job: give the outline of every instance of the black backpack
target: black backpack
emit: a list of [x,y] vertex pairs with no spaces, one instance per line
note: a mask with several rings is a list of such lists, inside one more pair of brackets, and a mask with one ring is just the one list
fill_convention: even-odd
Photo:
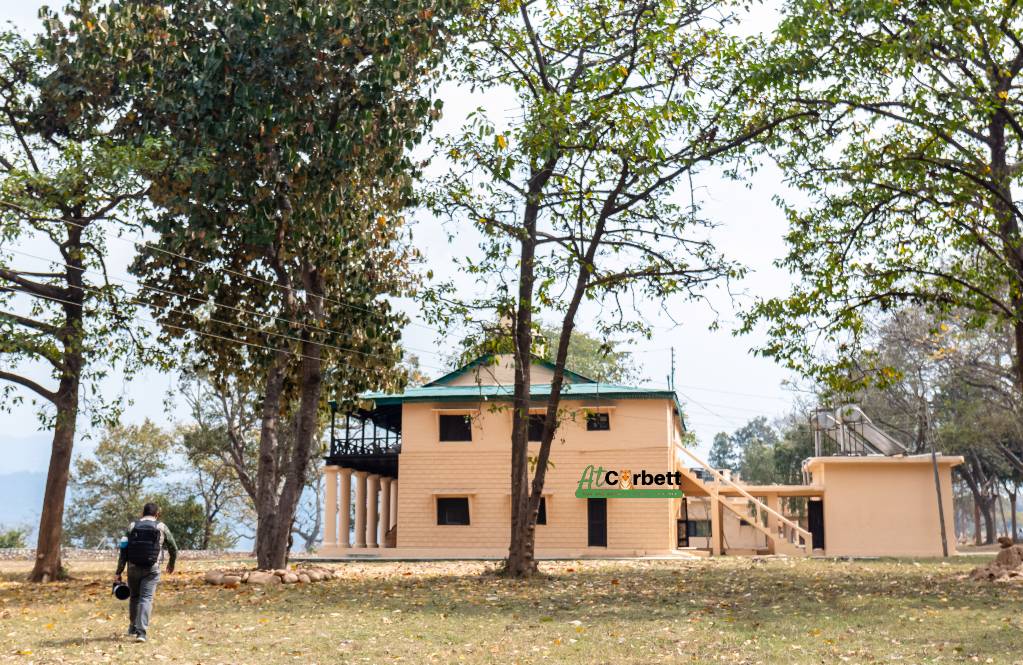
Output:
[[158,522],[154,520],[141,520],[133,524],[128,536],[125,552],[125,558],[129,563],[142,567],[151,567],[158,562],[161,549],[161,533]]

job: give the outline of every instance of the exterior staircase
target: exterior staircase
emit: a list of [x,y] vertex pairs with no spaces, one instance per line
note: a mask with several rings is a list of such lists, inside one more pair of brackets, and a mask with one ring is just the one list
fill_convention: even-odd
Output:
[[[732,513],[738,518],[746,521],[754,528],[766,536],[773,547],[775,553],[793,556],[808,556],[812,545],[811,533],[769,506],[762,500],[752,495],[742,486],[710,466],[700,458],[683,446],[676,447],[680,472],[690,481],[705,491],[711,499],[712,510],[715,503]],[[708,482],[692,471],[683,454],[698,464],[716,482]],[[721,487],[728,487],[747,501],[743,504],[737,504],[720,495]],[[719,518],[715,515],[711,515],[712,521]],[[773,527],[765,526],[765,522]]]

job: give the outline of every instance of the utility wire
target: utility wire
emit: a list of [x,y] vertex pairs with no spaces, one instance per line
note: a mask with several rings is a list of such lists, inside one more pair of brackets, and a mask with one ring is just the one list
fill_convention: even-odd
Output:
[[[303,339],[288,334],[266,331],[239,323],[209,317],[210,321],[254,332],[301,342],[306,341],[345,353],[352,353],[369,357],[388,358],[379,354],[373,354],[335,345],[330,343]],[[351,335],[327,328],[318,328],[267,313],[261,313],[225,304],[217,304],[220,306],[238,312],[283,322],[293,325],[306,327],[312,330],[321,330],[335,333],[351,340]],[[165,295],[172,295],[204,304],[209,304],[202,299],[119,278],[115,276],[103,275],[108,278],[130,286],[136,286],[140,289],[149,289]],[[68,264],[20,251],[11,249],[12,253],[71,268]],[[195,316],[189,312],[164,305],[162,309],[186,316]],[[137,297],[127,301],[133,304],[148,305],[145,301],[139,300],[137,292],[129,295]],[[85,285],[81,288],[101,294],[102,290],[92,286]],[[443,368],[423,364],[422,367],[443,371],[447,371]],[[403,346],[406,350],[429,352],[411,347]],[[94,270],[84,269],[84,273],[101,274]],[[37,295],[27,291],[22,291],[30,295]],[[171,325],[161,323],[153,321],[158,325]]]
[[[275,282],[224,267],[214,267],[208,262],[175,252],[161,248],[152,243],[132,240],[115,235],[113,238],[122,242],[129,243],[140,248],[147,248],[160,253],[182,259],[204,267],[215,272],[219,270],[242,278],[291,292],[298,292],[302,290],[279,284]],[[372,310],[340,301],[326,296],[319,296],[323,299],[343,307],[357,310],[372,314]],[[45,221],[75,226],[82,229],[87,229],[86,225],[67,220],[44,219],[40,221]],[[442,334],[440,330],[411,320],[409,324],[437,333]],[[100,220],[93,222],[97,224],[110,222],[110,220]]]

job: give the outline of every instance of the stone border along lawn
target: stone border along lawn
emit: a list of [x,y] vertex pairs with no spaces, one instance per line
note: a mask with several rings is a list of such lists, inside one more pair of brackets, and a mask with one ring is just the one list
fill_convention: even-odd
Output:
[[260,586],[244,584],[233,590],[202,581],[213,562],[186,562],[177,574],[163,578],[157,597],[149,643],[142,645],[126,641],[126,605],[110,596],[111,565],[86,562],[72,564],[73,581],[40,587],[24,583],[26,569],[0,565],[0,662],[45,663],[157,662],[219,664],[323,663],[577,663],[594,664],[651,663],[998,663],[1023,665],[1023,585],[970,581],[967,573],[983,560],[967,556],[949,561],[847,561],[792,559],[761,560],[737,557],[686,561],[592,561],[540,563],[545,577],[523,583],[492,576],[493,563],[350,563],[331,565],[342,577],[315,584]]

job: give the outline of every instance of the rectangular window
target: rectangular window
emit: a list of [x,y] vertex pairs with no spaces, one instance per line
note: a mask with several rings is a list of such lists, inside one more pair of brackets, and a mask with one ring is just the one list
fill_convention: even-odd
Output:
[[546,497],[541,497],[541,499],[538,510],[537,525],[547,525]]
[[443,414],[439,416],[440,441],[472,441],[471,416],[462,414],[452,415]]
[[469,501],[468,497],[453,497],[449,498],[437,498],[437,525],[470,525],[469,506]]
[[545,418],[545,414],[530,414],[528,424],[528,441],[534,442],[538,442],[542,440],[543,429]]
[[605,431],[610,430],[609,413],[603,412],[587,414],[587,431]]
[[702,538],[711,537],[711,524],[710,520],[689,520],[687,523],[687,536],[691,538],[695,537]]

